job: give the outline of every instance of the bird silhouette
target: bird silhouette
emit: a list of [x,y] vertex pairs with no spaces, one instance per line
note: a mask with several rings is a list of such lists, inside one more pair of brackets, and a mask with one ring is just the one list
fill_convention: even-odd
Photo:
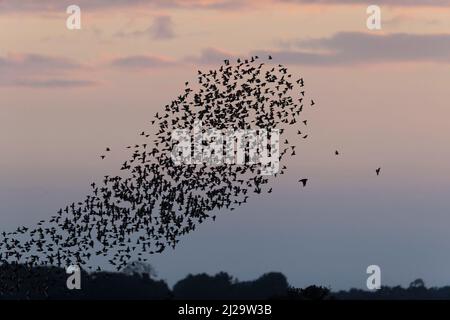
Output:
[[303,187],[306,187],[308,180],[307,178],[302,178],[304,179],[300,179],[299,182],[301,182]]

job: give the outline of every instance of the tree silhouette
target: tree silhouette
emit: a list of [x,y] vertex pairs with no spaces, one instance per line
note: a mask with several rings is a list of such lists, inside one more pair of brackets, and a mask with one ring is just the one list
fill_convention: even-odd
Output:
[[419,278],[415,280],[410,283],[409,288],[425,288],[425,282],[421,279]]
[[220,272],[214,276],[210,276],[204,273],[197,275],[189,275],[184,279],[179,281],[173,288],[173,294],[176,299],[266,299],[285,294],[288,287],[287,279],[283,274],[274,272],[268,273],[255,280],[240,282],[224,272]]
[[289,300],[324,300],[331,299],[331,293],[330,289],[324,287],[312,285],[304,289],[291,287],[288,288],[286,296],[282,296],[281,298],[285,298]]
[[123,273],[130,276],[133,275],[142,275],[140,276],[147,275],[151,278],[155,278],[157,277],[157,273],[153,266],[148,263],[147,263],[140,261],[133,261],[128,264],[122,271],[122,273]]

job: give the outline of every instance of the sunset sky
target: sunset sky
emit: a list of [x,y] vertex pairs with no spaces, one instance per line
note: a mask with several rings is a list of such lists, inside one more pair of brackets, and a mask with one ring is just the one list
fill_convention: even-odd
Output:
[[[450,0],[381,0],[377,1],[297,0],[228,1],[224,0],[77,0],[0,0],[0,226],[8,231],[19,225],[31,225],[53,214],[61,207],[86,195],[92,182],[111,172],[116,173],[126,153],[124,147],[137,141],[142,130],[152,130],[150,121],[154,113],[180,94],[186,81],[194,81],[198,69],[215,68],[225,58],[273,55],[275,63],[284,63],[294,75],[304,76],[307,93],[317,102],[317,108],[308,111],[310,138],[301,144],[288,174],[274,181],[272,194],[253,198],[248,205],[230,213],[223,210],[214,223],[207,222],[181,240],[179,247],[154,256],[151,261],[160,276],[171,284],[189,273],[226,271],[242,280],[253,279],[268,271],[282,271],[295,286],[316,284],[338,289],[365,286],[367,265],[375,264],[381,266],[382,284],[407,285],[419,276],[429,285],[450,285],[450,146]],[[371,3],[381,6],[382,29],[370,31],[366,28],[367,8]],[[81,7],[81,30],[67,30],[66,25],[66,7],[72,4]],[[103,162],[99,157],[107,145],[114,152]],[[296,181],[302,177],[310,178],[309,186],[303,190]],[[376,167],[383,167],[379,178],[375,173]],[[336,148],[342,153],[338,158],[333,155]]]

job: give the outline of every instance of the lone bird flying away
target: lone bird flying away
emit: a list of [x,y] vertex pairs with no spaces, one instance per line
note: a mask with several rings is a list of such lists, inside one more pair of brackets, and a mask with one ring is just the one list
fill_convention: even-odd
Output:
[[304,178],[305,179],[300,179],[299,182],[301,182],[303,187],[306,187],[306,185],[308,181],[308,179]]

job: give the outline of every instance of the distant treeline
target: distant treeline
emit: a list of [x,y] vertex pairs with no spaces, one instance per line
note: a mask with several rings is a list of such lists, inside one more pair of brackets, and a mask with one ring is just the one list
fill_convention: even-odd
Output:
[[189,275],[176,283],[171,290],[164,280],[157,280],[149,273],[128,272],[124,273],[97,272],[89,273],[82,271],[81,276],[81,290],[69,290],[66,286],[67,275],[64,269],[53,267],[38,267],[30,270],[23,266],[0,266],[0,299],[157,299],[161,300],[182,299],[285,299],[304,300],[351,299],[450,299],[450,287],[434,288],[426,288],[422,280],[418,279],[412,282],[408,288],[398,287],[383,287],[379,290],[372,292],[356,289],[347,291],[331,292],[329,288],[313,286],[301,289],[290,286],[282,273],[274,272],[267,273],[252,281],[239,281],[225,272],[221,272],[213,276],[205,274]]

